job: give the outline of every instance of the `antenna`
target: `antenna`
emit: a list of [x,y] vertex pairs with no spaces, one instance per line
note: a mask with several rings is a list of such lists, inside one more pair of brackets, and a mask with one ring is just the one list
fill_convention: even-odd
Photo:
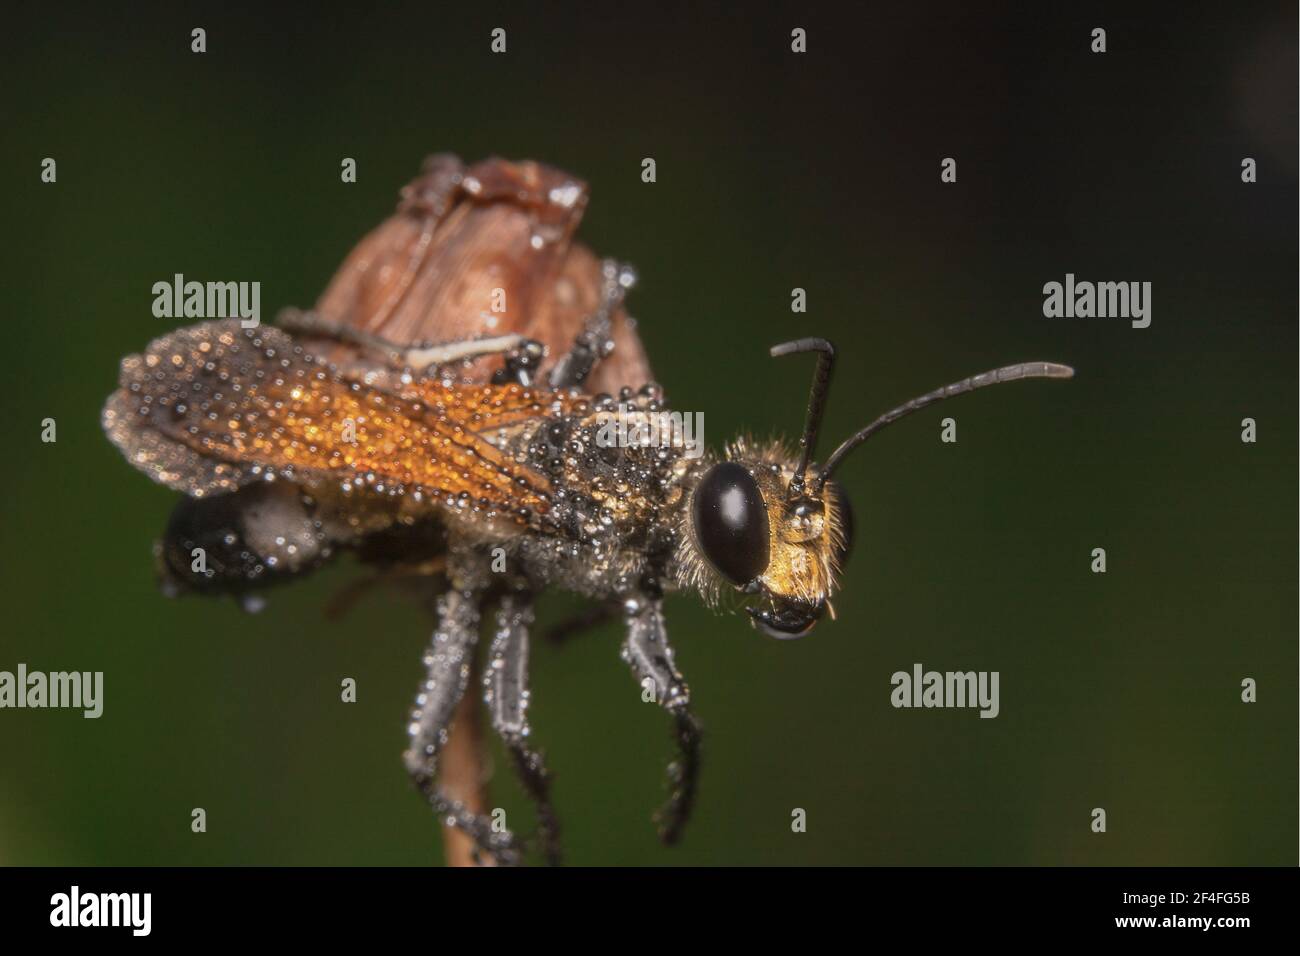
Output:
[[819,353],[818,360],[812,383],[804,429],[800,442],[801,451],[798,466],[790,483],[787,498],[792,499],[802,495],[806,478],[806,474],[814,452],[829,390],[835,357],[834,346],[826,339],[810,337],[779,344],[770,348],[770,356],[775,357],[804,352],[814,351]]
[[909,414],[936,402],[988,386],[1029,378],[1048,378],[1067,379],[1073,377],[1075,371],[1069,366],[1045,362],[1029,362],[998,368],[940,388],[914,399],[885,413],[842,443],[831,455],[814,480],[811,491],[818,493],[836,469],[850,453],[880,429]]

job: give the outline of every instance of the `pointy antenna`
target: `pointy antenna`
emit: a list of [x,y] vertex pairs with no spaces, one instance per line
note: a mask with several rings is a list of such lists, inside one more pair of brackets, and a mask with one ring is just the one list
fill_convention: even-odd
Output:
[[807,471],[814,452],[828,394],[834,364],[835,354],[833,345],[825,339],[810,337],[779,344],[770,348],[770,356],[775,357],[804,352],[815,351],[819,353],[811,389],[804,429],[800,441],[801,452],[798,466],[790,483],[787,496],[790,500],[803,494]]
[[940,388],[914,399],[885,413],[845,441],[833,452],[812,483],[812,493],[817,494],[847,455],[882,428],[911,413],[936,402],[988,386],[1029,378],[1071,378],[1075,371],[1066,365],[1044,362],[1029,362],[1003,367],[980,374]]

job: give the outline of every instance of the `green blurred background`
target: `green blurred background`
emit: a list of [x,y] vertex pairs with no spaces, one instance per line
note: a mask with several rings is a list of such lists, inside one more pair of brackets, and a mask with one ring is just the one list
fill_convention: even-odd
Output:
[[[324,603],[358,572],[347,561],[271,595],[264,613],[245,616],[232,602],[164,599],[155,589],[149,552],[175,497],[126,466],[98,426],[120,360],[171,324],[151,316],[152,282],[171,277],[261,280],[263,314],[312,303],[351,245],[392,210],[397,191],[431,151],[541,159],[589,180],[593,200],[579,236],[599,253],[634,262],[642,278],[629,303],[662,383],[676,408],[703,411],[714,447],[738,431],[798,433],[812,362],[768,359],[770,343],[809,333],[833,338],[842,353],[824,437],[835,441],[889,406],[944,382],[1011,361],[1048,358],[1077,366],[1074,382],[1016,384],[925,411],[874,440],[842,469],[859,525],[835,620],[800,642],[775,642],[683,595],[668,600],[670,631],[708,733],[698,811],[680,848],[658,847],[648,816],[662,798],[669,729],[619,661],[617,626],[533,654],[533,730],[550,763],[570,863],[606,864],[1295,864],[1297,856],[1297,466],[1296,5],[1286,3],[1057,14],[906,4],[854,8],[505,5],[490,3],[274,10],[29,8],[8,12],[4,42],[5,379],[1,669],[104,670],[105,713],[0,710],[0,862],[12,864],[422,864],[441,859],[440,836],[400,765],[404,724],[430,622],[396,593],[375,593],[343,623],[324,620]],[[891,708],[889,675],[912,666],[1001,671],[1001,715]],[[1083,279],[1152,281],[1154,324],[1043,318],[1041,286],[1069,271]],[[532,815],[496,749],[493,798],[523,830]],[[358,159],[359,183],[339,183],[341,157]],[[543,604],[544,623],[576,606],[558,596]],[[957,418],[959,443],[939,443],[939,420]],[[791,27],[808,29],[808,54],[789,52]],[[1088,52],[1092,27],[1107,28],[1109,53]],[[508,54],[488,53],[494,26],[508,29]],[[958,184],[939,183],[943,156],[958,159]],[[357,678],[359,702],[339,703],[341,678]],[[793,286],[808,289],[808,314],[790,314]],[[1092,548],[1108,549],[1108,574],[1089,573]],[[188,52],[192,27],[208,30],[208,53]],[[1089,832],[1091,808],[1108,809],[1108,833]],[[58,444],[39,442],[42,418],[58,419]],[[207,809],[208,833],[190,833],[190,808]],[[44,156],[58,160],[57,185],[39,183]],[[657,158],[658,183],[640,182],[641,157]],[[1240,703],[1242,678],[1258,680],[1259,703]],[[1258,420],[1258,444],[1238,439],[1245,416]],[[1240,182],[1244,156],[1258,160],[1259,182]],[[794,807],[808,811],[807,833],[790,832]]]

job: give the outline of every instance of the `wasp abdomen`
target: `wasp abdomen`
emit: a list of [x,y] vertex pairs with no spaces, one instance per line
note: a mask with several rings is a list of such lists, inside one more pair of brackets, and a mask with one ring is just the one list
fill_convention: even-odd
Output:
[[170,593],[197,592],[235,595],[290,579],[320,566],[334,554],[334,542],[298,489],[285,483],[270,483],[251,487],[242,495],[220,495],[209,498],[183,498],[174,509],[158,546],[159,571],[162,587]]

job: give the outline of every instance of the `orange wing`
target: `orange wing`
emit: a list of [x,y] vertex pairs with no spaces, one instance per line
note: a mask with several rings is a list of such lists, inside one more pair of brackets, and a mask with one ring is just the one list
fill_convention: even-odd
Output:
[[231,490],[270,473],[306,485],[328,482],[421,500],[452,502],[465,498],[524,523],[549,509],[550,482],[544,475],[517,463],[493,443],[529,423],[578,406],[579,397],[510,385],[447,386],[425,379],[398,396],[355,382],[309,354],[287,334],[270,327],[243,330],[236,319],[186,327],[152,342],[145,353],[123,359],[119,390],[111,397],[103,415],[106,430],[131,463],[162,483],[196,497]]

